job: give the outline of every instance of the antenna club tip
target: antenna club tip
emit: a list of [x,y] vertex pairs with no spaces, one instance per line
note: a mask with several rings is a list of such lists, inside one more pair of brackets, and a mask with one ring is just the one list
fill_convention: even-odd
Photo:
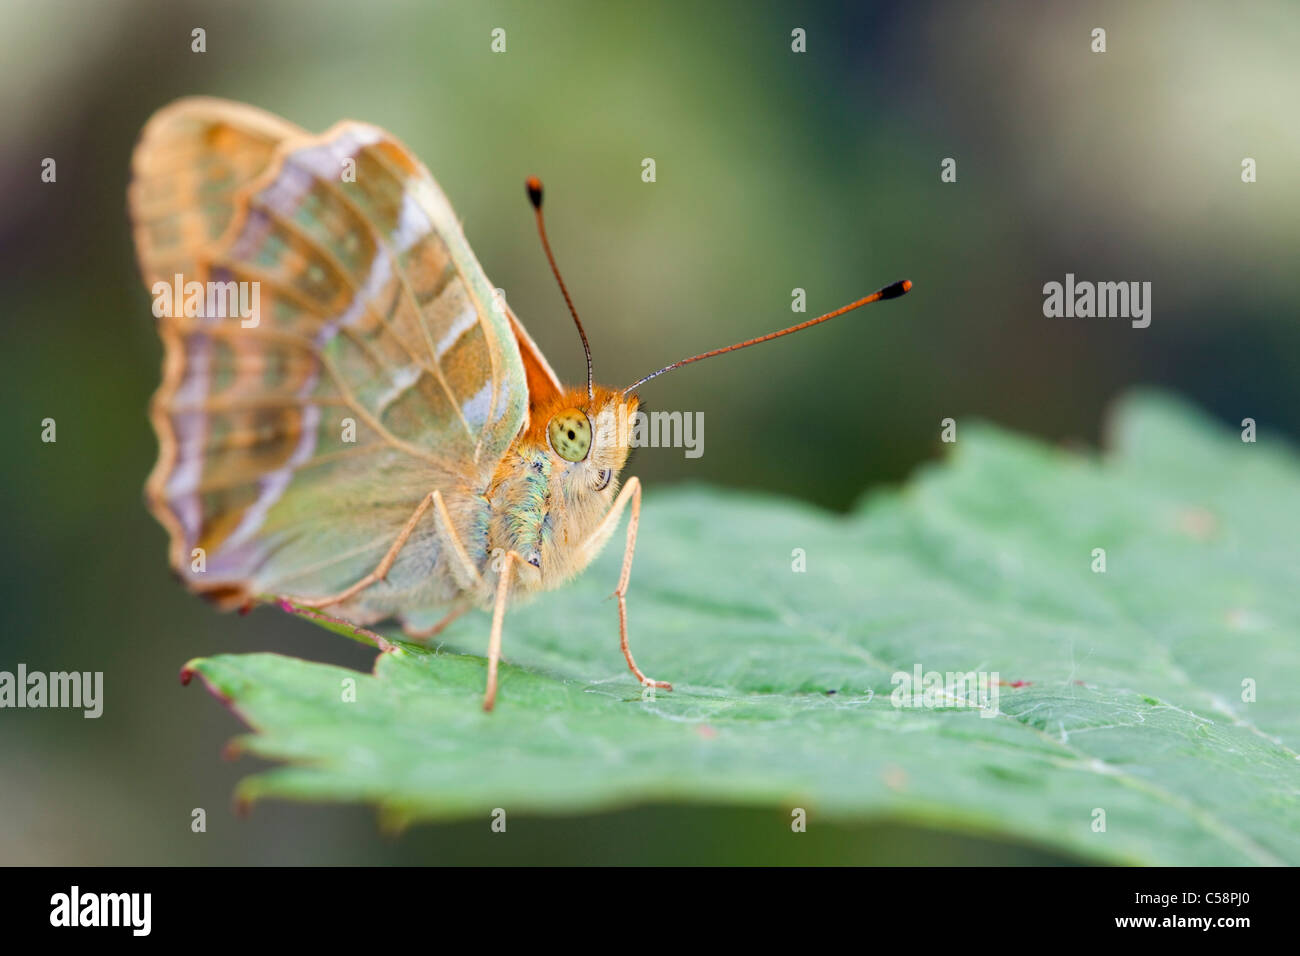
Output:
[[528,198],[535,209],[540,209],[542,203],[543,193],[543,188],[540,179],[535,176],[529,176],[526,181],[526,187]]
[[903,295],[911,290],[913,283],[909,280],[901,280],[883,288],[879,292],[879,298],[882,300],[892,299]]

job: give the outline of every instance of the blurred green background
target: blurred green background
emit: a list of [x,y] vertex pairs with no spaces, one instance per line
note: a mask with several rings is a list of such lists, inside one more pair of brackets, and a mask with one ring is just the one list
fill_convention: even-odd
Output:
[[[265,805],[243,820],[230,811],[230,790],[253,762],[221,762],[221,745],[242,726],[197,687],[180,688],[176,670],[190,657],[223,651],[272,650],[367,668],[371,654],[273,610],[222,616],[175,585],[166,568],[163,532],[144,511],[140,491],[156,450],[144,411],[161,363],[147,295],[137,276],[124,205],[131,147],[146,117],[176,96],[201,93],[248,101],[316,131],[345,116],[384,125],[412,147],[444,186],[482,263],[564,378],[582,376],[581,350],[538,246],[521,182],[534,172],[547,182],[550,236],[590,335],[598,380],[619,385],[672,360],[792,323],[791,289],[806,288],[811,316],[901,277],[916,282],[912,295],[782,342],[678,372],[644,389],[651,407],[705,412],[705,456],[689,461],[672,449],[641,449],[631,467],[653,489],[683,479],[778,492],[838,510],[938,454],[940,419],[983,417],[1056,441],[1098,442],[1107,402],[1135,382],[1176,388],[1229,424],[1251,415],[1264,431],[1300,434],[1300,329],[1296,322],[1300,9],[1292,3],[859,3],[400,3],[3,0],[0,4],[0,97],[6,128],[0,213],[3,436],[0,669],[103,670],[107,704],[99,721],[64,711],[0,711],[0,863],[481,862],[1054,862],[1034,849],[871,822],[789,837],[785,811],[650,807],[583,819],[512,822],[509,840],[489,835],[486,820],[381,837],[369,810]],[[1083,279],[1152,281],[1153,324],[1143,331],[1115,319],[1045,320],[1041,287],[1069,272]],[[189,832],[193,807],[207,808],[208,834]],[[1107,29],[1108,52],[1089,52],[1091,28]],[[58,443],[40,442],[42,418],[57,419]],[[957,183],[940,183],[942,158],[957,159]],[[1239,180],[1245,156],[1258,160],[1258,183]],[[42,158],[57,159],[57,183],[40,182]],[[507,30],[507,53],[490,53],[490,31]],[[791,53],[792,28],[807,30],[807,54]],[[190,52],[193,28],[206,29],[207,53]],[[641,182],[642,158],[656,159],[657,183]]]

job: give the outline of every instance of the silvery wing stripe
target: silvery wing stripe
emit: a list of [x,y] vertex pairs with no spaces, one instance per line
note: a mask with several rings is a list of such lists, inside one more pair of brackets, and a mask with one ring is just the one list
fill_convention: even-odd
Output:
[[[206,428],[206,417],[202,411],[189,411],[173,416],[173,433],[186,439],[176,442],[176,458],[172,471],[165,484],[165,493],[183,529],[187,543],[191,548],[197,542],[202,523],[202,506],[197,492],[203,468],[203,438]],[[176,391],[174,400],[177,404],[200,403],[207,394],[210,372],[212,342],[206,335],[187,335],[182,345],[186,355],[184,379]]]
[[433,226],[426,213],[410,192],[403,194],[397,230],[391,237],[391,242],[399,254],[404,252],[433,232]]
[[463,404],[462,409],[466,419],[473,424],[481,428],[486,422],[493,393],[493,384],[489,382]]
[[476,308],[471,303],[454,319],[451,326],[435,346],[435,357],[439,362],[443,357],[465,333],[479,323],[479,316]]
[[417,366],[407,366],[393,371],[390,377],[392,385],[375,400],[377,417],[381,417],[391,404],[417,382],[424,373],[423,369]]

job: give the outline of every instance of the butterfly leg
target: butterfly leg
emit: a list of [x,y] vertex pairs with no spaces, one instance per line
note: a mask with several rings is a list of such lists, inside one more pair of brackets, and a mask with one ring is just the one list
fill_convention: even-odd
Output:
[[618,600],[620,631],[620,646],[630,670],[643,686],[672,690],[672,683],[650,679],[640,670],[631,653],[628,639],[626,597],[632,564],[639,521],[641,498],[641,487],[638,479],[634,476],[628,478],[610,510],[589,538],[586,546],[589,550],[590,557],[594,557],[594,551],[599,550],[611,535],[621,518],[623,510],[631,503],[624,558],[618,585],[614,595]]
[[523,560],[515,551],[508,551],[503,560],[497,585],[489,643],[488,656],[488,674],[483,706],[484,711],[490,711],[494,708],[498,679],[498,667],[501,654],[502,635],[504,614],[514,562]]
[[[375,583],[384,579],[403,547],[430,506],[435,507],[435,520],[440,535],[451,547],[458,582],[466,589],[476,587],[481,583],[479,572],[469,557],[456,532],[441,492],[436,490],[423,498],[386,554],[374,570],[343,591],[321,598],[312,598],[281,595],[282,600],[319,609],[343,602]],[[441,624],[450,622],[450,618]]]
[[449,562],[453,577],[461,590],[467,593],[477,593],[483,582],[479,570],[469,556],[460,538],[440,491],[435,491],[432,495],[435,512],[435,524],[439,534],[451,550],[452,560]]
[[442,618],[432,626],[422,629],[416,629],[405,623],[402,624],[402,629],[405,635],[413,640],[424,641],[434,637],[441,633],[448,626],[472,607],[468,602],[454,607]]

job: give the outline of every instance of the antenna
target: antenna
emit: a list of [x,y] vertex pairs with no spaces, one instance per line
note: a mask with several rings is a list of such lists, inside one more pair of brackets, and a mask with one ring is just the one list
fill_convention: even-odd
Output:
[[833,311],[785,329],[725,347],[703,353],[675,362],[645,376],[623,390],[624,395],[648,381],[676,368],[705,359],[772,340],[813,326],[832,319],[870,303],[902,296],[912,288],[911,280],[901,280],[878,290],[867,296]]
[[585,354],[587,367],[587,380],[589,401],[594,401],[594,390],[591,352],[586,334],[557,266],[547,238],[542,210],[543,190],[542,183],[536,176],[526,179],[526,188],[529,199],[535,211],[537,225],[542,245],[550,266],[580,335]]

